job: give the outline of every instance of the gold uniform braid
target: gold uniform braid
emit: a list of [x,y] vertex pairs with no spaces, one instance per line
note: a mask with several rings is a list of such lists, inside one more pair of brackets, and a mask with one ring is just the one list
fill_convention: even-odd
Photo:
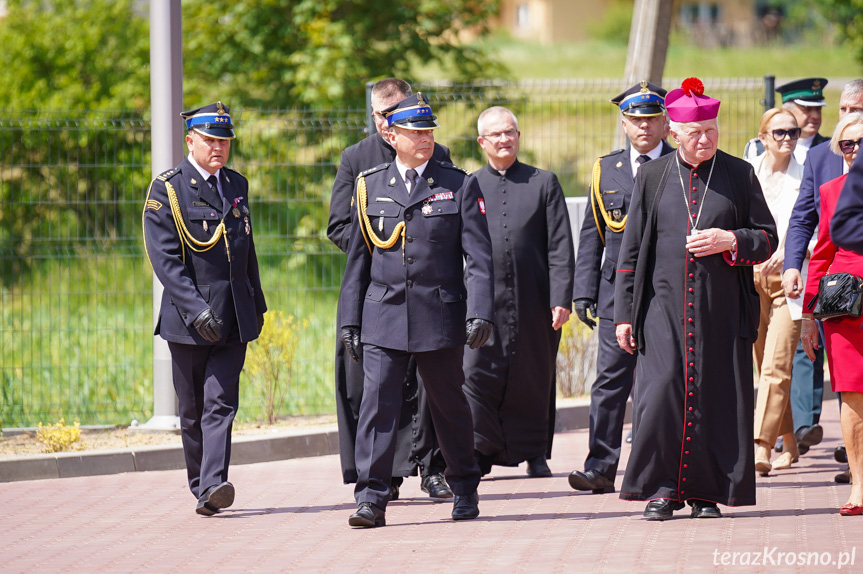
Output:
[[396,243],[401,235],[403,256],[404,256],[405,240],[405,222],[401,221],[395,227],[390,237],[385,241],[380,239],[374,230],[370,219],[367,213],[367,204],[368,204],[366,183],[364,177],[360,175],[357,189],[358,209],[358,213],[360,217],[360,227],[365,241],[370,253],[373,251],[369,241],[377,247],[383,249],[391,249]]
[[[196,240],[186,226],[182,216],[178,199],[175,191],[172,185],[166,181],[165,183],[169,199],[171,210],[181,243],[197,253],[201,253],[211,250],[223,237],[225,243],[227,258],[230,262],[230,250],[223,217],[210,240],[203,242]],[[185,249],[183,249],[182,259],[185,264]]]
[[624,216],[620,222],[615,222],[605,208],[600,187],[601,171],[600,158],[596,160],[593,168],[591,185],[592,193],[590,200],[597,229],[604,246],[605,244],[605,238],[602,232],[597,211],[597,206],[599,206],[599,211],[607,227],[616,233],[621,232],[625,229],[626,220],[628,216]]

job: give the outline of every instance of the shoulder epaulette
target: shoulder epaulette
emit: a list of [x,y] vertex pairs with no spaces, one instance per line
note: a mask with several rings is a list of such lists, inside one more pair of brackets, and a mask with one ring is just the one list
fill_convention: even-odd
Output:
[[618,149],[613,151],[605,155],[601,156],[600,155],[600,159],[612,156],[626,151],[626,149],[624,148],[620,148]]
[[364,171],[358,174],[357,178],[362,177],[381,170],[387,169],[392,163],[386,162],[379,165]]
[[230,168],[224,165],[222,169],[232,172],[243,177],[244,177],[242,173],[237,170]]
[[465,169],[448,162],[439,161],[439,163],[442,167],[459,171],[467,175],[471,175],[471,172]]
[[154,178],[162,181],[166,181],[170,179],[179,173],[174,167],[170,169],[165,171],[160,174]]

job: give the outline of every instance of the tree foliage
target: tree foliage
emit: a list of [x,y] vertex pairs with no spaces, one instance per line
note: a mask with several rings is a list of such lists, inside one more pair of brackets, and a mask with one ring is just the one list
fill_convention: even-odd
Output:
[[134,10],[140,3],[133,0],[79,0],[63,2],[44,2],[29,0],[7,0],[7,16],[0,20],[0,42],[4,57],[0,72],[0,108],[10,110],[90,110],[143,109],[149,107],[149,40],[147,14]]
[[863,64],[863,0],[815,0],[819,8],[819,12],[836,26],[841,38],[851,46],[854,56],[859,63]]
[[418,62],[437,61],[446,63],[454,72],[456,80],[501,74],[502,68],[493,64],[480,48],[460,42],[459,37],[466,33],[481,35],[487,32],[487,22],[497,11],[500,0],[265,0],[191,0],[183,3],[184,65],[187,98],[212,92],[215,78],[225,98],[245,106],[266,107],[283,107],[295,104],[326,106],[364,103],[364,86],[367,81],[390,76],[412,77],[411,69]]

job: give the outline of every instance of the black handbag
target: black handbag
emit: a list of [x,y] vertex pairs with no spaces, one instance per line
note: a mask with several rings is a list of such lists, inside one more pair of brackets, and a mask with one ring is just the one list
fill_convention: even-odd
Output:
[[842,273],[827,274],[821,278],[817,295],[808,305],[809,310],[814,306],[813,315],[815,319],[822,320],[840,317],[860,317],[863,310],[863,278],[852,273],[840,272]]

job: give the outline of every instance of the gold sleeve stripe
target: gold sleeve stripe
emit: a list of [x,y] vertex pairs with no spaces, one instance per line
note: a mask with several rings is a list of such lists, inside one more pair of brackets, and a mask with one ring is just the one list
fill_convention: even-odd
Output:
[[160,210],[163,205],[162,203],[155,200],[150,200],[148,199],[146,203],[146,207],[147,209],[151,209],[156,211]]

